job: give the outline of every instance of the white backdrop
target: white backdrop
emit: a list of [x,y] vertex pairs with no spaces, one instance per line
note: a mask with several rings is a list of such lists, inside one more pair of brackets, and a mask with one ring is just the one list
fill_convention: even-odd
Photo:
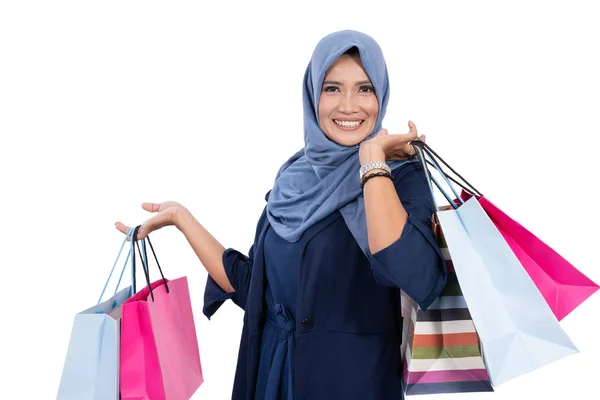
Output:
[[[50,399],[56,396],[74,314],[95,303],[123,238],[112,223],[140,224],[149,215],[139,207],[143,201],[177,200],[185,205],[224,245],[247,252],[268,190],[281,163],[303,145],[301,97],[302,78],[314,46],[322,36],[340,29],[356,29],[370,34],[380,43],[388,62],[392,90],[385,126],[391,133],[407,132],[407,119],[413,119],[430,144],[494,202],[535,233],[595,281],[599,282],[597,189],[600,94],[599,13],[592,2],[456,1],[450,2],[322,1],[278,2],[24,1],[0,4],[0,178],[2,300],[0,399]],[[166,228],[151,236],[168,277],[189,277],[205,381],[193,399],[230,399],[243,313],[235,305],[227,303],[210,322],[201,313],[206,272],[176,228]],[[429,396],[433,399],[464,399],[597,398],[598,321],[600,297],[597,293],[561,323],[581,352],[498,387],[495,394]]]

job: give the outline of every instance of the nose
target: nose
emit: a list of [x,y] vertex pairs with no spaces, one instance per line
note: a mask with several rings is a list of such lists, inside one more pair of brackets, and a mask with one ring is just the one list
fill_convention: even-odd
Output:
[[351,114],[358,111],[358,100],[356,94],[349,91],[345,95],[341,97],[340,102],[338,106],[339,111],[346,114]]

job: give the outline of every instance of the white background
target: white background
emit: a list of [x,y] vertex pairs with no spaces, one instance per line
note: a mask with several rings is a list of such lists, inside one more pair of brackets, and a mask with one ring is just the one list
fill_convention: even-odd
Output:
[[[502,209],[540,237],[595,281],[599,283],[597,193],[600,94],[599,13],[592,1],[413,2],[351,1],[248,2],[56,1],[5,1],[0,7],[0,131],[1,287],[0,399],[55,399],[75,313],[95,303],[123,238],[112,223],[140,224],[149,215],[139,207],[143,201],[179,200],[226,246],[248,252],[267,192],[280,165],[303,144],[301,84],[313,47],[322,36],[342,28],[366,31],[380,43],[389,65],[391,97],[384,126],[394,133],[407,132],[407,119],[413,119],[430,144]],[[170,278],[188,275],[205,378],[194,399],[230,399],[243,313],[232,304],[225,304],[210,322],[201,314],[206,273],[182,235],[173,227],[152,234],[159,258]],[[581,352],[498,387],[495,394],[428,396],[432,399],[597,399],[598,323],[600,295],[594,295],[561,323]]]

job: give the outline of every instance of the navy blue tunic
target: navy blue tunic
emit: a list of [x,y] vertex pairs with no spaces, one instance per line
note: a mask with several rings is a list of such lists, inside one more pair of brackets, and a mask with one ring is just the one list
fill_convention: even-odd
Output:
[[[265,260],[267,284],[266,289],[266,321],[262,336],[261,348],[256,391],[255,395],[257,399],[273,400],[282,399],[293,399],[293,379],[295,352],[295,325],[298,273],[302,256],[301,251],[304,246],[302,239],[294,243],[288,242],[282,238],[271,228],[267,232],[265,238]],[[315,236],[322,240],[323,231]]]
[[[401,376],[402,370],[400,351],[402,322],[399,291],[400,287],[425,309],[438,297],[447,280],[445,264],[431,229],[432,208],[429,188],[418,163],[407,163],[393,172],[393,179],[400,199],[408,214],[408,219],[400,238],[386,248],[372,255],[365,256],[348,229],[340,213],[336,212],[309,228],[297,243],[285,245],[277,235],[273,235],[264,210],[259,221],[254,242],[247,256],[233,249],[227,249],[222,257],[225,269],[235,292],[227,294],[209,277],[205,292],[204,313],[209,319],[227,298],[245,310],[244,322],[232,399],[255,399],[277,386],[294,388],[283,399],[310,400],[331,399],[397,400],[402,398]],[[291,283],[279,282],[265,265],[281,267],[291,260],[290,272],[296,273],[296,293],[291,297],[274,297],[274,286]],[[277,262],[268,251],[271,245],[282,245],[281,253],[297,255]],[[285,368],[286,360],[291,360],[291,368]]]

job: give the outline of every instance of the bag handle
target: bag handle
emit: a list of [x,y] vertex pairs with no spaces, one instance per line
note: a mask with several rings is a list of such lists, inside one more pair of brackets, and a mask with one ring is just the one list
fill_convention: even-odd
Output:
[[[153,290],[151,286],[149,272],[149,268],[147,256],[147,252],[145,244],[146,240],[147,240],[152,252],[167,292],[168,294],[170,291],[166,280],[149,237],[149,234],[143,239],[141,239],[142,243],[141,250],[137,236],[138,232],[141,225],[139,225],[134,228],[132,236],[132,248],[134,243],[138,250],[142,264],[142,266],[146,280],[147,286],[149,289],[152,301],[154,302]],[[132,256],[133,269],[135,274],[135,253],[133,253]]]
[[[469,187],[468,188],[466,184],[460,182],[456,179],[449,175],[449,174],[445,173],[446,177],[451,181],[456,184],[462,189],[472,195],[481,196],[483,196],[482,195],[474,190],[474,188]],[[433,163],[429,160],[426,160],[427,164],[431,166],[435,167]]]
[[[132,237],[133,229],[130,229],[126,235],[113,265],[109,275],[106,281],[98,300],[97,305],[101,302],[107,288],[109,282],[113,274],[118,261],[121,256],[123,250],[128,238]],[[124,272],[132,252],[128,252],[125,262],[121,271],[117,285],[114,293],[115,295],[118,291],[122,278]],[[131,295],[136,292],[134,286],[132,286]]]
[[413,141],[414,147],[415,149],[422,168],[424,172],[430,189],[433,207],[436,212],[440,211],[439,207],[435,198],[432,181],[438,189],[444,196],[448,202],[455,210],[459,206],[454,202],[450,196],[442,187],[442,186],[434,176],[432,176],[427,165],[428,164],[434,167],[444,179],[451,190],[462,205],[464,202],[458,194],[446,175],[443,171],[433,155],[428,150],[425,146],[421,146],[425,143],[421,141]]
[[411,144],[419,146],[430,154],[432,160],[437,159],[443,164],[464,183],[459,182],[446,173],[441,171],[441,167],[437,164],[437,170],[458,185],[463,189],[468,192],[477,196],[481,197],[484,195],[480,192],[462,176],[457,172],[425,142],[419,140],[415,140]]
[[[428,149],[429,148],[424,148],[424,151],[428,156],[431,161],[430,162],[442,177],[445,181],[448,186],[459,201],[461,205],[464,204],[464,201],[455,189],[453,185],[451,184],[447,174],[443,171],[441,167],[435,158]],[[456,204],[441,187],[441,186],[433,176],[432,178],[434,182],[438,188],[444,195],[450,204],[455,208],[459,207],[454,205]]]
[[[141,226],[141,225],[131,229],[132,234],[131,237],[131,253],[134,257],[132,261],[132,283],[134,290],[134,294],[136,291],[136,287],[137,281],[135,272],[135,245],[137,241],[137,233],[136,228],[138,231]],[[146,273],[146,269],[144,269],[147,265],[147,255],[144,250],[144,255],[141,260],[143,260],[142,265],[145,275]],[[143,240],[142,244],[142,248],[145,248],[145,243]],[[149,271],[147,271],[148,277],[149,280]],[[135,239],[133,233],[135,233]]]
[[439,212],[439,208],[436,200],[435,199],[430,172],[427,165],[422,148],[416,144],[416,140],[410,143],[413,144],[416,152],[416,155],[423,170],[425,178],[430,190],[432,205],[435,213]]

